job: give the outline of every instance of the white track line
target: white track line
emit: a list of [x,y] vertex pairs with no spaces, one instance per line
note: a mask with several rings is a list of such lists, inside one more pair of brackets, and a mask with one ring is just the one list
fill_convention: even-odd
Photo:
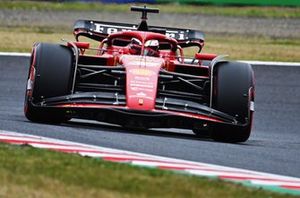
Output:
[[0,52],[0,56],[10,56],[25,57],[30,57],[31,54],[30,53],[26,53],[12,52]]
[[[248,63],[252,65],[270,66],[283,66],[296,67],[300,67],[300,62],[283,62],[265,61],[257,61],[241,60],[237,60],[240,62]],[[31,54],[29,53],[10,52],[0,52],[0,56],[8,56],[25,57],[30,57]],[[188,58],[187,60],[189,60]]]
[[300,66],[300,62],[280,62],[264,61],[255,61],[241,60],[237,60],[240,62],[249,63],[247,64],[256,65],[271,66],[287,66],[298,67]]

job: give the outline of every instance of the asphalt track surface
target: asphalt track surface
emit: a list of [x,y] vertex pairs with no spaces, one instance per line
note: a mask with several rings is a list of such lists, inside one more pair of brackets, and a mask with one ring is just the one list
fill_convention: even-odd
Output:
[[209,139],[195,137],[191,131],[174,129],[141,131],[130,131],[117,126],[108,125],[103,123],[91,122],[84,122],[77,120],[60,125],[39,124],[28,121],[23,114],[23,104],[27,73],[29,61],[29,57],[12,57],[0,56],[0,130],[6,130],[84,143],[101,146],[182,159],[228,166],[285,175],[289,176],[300,177],[300,67],[264,66],[255,66],[254,69],[256,77],[256,99],[255,108],[256,108],[253,133],[247,142],[240,144],[233,144],[213,142]]

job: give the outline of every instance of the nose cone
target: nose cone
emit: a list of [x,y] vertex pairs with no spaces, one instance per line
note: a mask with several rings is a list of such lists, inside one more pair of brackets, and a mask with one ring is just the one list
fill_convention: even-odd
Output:
[[127,105],[129,109],[140,110],[151,110],[155,108],[156,95],[157,91],[158,75],[160,70],[164,63],[164,60],[160,58],[141,56],[133,56],[125,55],[121,57],[122,64],[126,67],[126,99]]

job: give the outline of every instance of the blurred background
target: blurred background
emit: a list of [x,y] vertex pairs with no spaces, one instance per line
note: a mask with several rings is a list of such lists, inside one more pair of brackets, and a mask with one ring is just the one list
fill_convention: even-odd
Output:
[[280,0],[267,0],[263,1],[259,0],[46,0],[44,1],[55,2],[76,2],[74,1],[81,2],[92,2],[113,3],[151,3],[153,4],[158,3],[156,4],[163,3],[169,3],[190,4],[196,4],[200,5],[205,4],[226,5],[252,5],[273,6],[299,6],[300,2],[297,0],[288,0],[284,1]]
[[[130,5],[147,5],[151,7],[156,7],[160,9],[160,14],[150,14],[148,19],[149,25],[187,28],[200,30],[204,32],[206,36],[206,45],[203,52],[222,54],[228,54],[232,59],[247,60],[281,61],[296,62],[300,61],[300,0],[267,0],[263,1],[259,0],[178,0],[174,1],[166,0],[81,0],[77,1],[73,0],[18,1],[10,0],[2,0],[0,3],[0,37],[2,41],[0,44],[0,51],[30,52],[33,42],[59,42],[61,38],[72,40],[74,39],[72,34],[74,22],[79,19],[91,19],[101,21],[105,21],[131,23],[138,24],[140,19],[139,14],[130,12]],[[192,57],[193,54],[186,54]]]

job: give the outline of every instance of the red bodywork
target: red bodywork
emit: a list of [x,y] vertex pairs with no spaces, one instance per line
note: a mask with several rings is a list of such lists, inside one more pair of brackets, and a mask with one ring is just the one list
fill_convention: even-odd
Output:
[[[174,39],[158,33],[137,31],[126,31],[124,32],[119,32],[109,35],[99,46],[99,51],[94,58],[106,58],[108,65],[112,66],[121,65],[125,67],[126,75],[126,105],[124,106],[90,104],[70,104],[58,105],[59,107],[80,108],[87,108],[108,109],[112,108],[128,110],[153,112],[166,113],[172,115],[181,116],[215,122],[222,122],[220,119],[208,116],[192,113],[188,113],[172,111],[166,109],[164,110],[155,109],[155,105],[157,94],[157,88],[159,72],[162,70],[166,70],[172,72],[174,71],[176,67],[183,67],[189,69],[194,68],[207,75],[200,77],[209,78],[208,66],[202,65],[202,61],[214,59],[217,55],[215,54],[202,54],[196,53],[194,58],[198,60],[199,64],[189,64],[181,63],[184,59],[183,49],[179,48],[179,55],[176,55],[176,52],[171,50],[165,50],[159,51],[159,56],[157,57],[142,55],[146,47],[145,46],[146,41],[155,39],[161,42],[170,43],[171,48],[175,48],[178,46],[178,42]],[[104,44],[114,39],[128,39],[131,38],[136,38],[140,40],[142,44],[141,49],[141,55],[133,55],[128,47],[129,46],[115,46],[111,45],[104,49]],[[75,42],[71,44],[68,42],[68,46],[76,45],[80,50],[82,56],[84,56],[85,50],[89,49],[89,43],[83,42]],[[199,40],[198,45],[203,47],[203,42]],[[177,61],[180,56],[181,62]],[[75,31],[75,35],[79,33]]]
[[[107,66],[115,67],[121,65],[125,68],[126,80],[125,92],[126,94],[126,105],[118,104],[97,104],[84,102],[57,104],[56,107],[74,109],[96,109],[101,110],[112,109],[145,113],[158,113],[178,117],[182,117],[194,119],[211,122],[223,122],[222,119],[208,115],[188,112],[172,111],[167,108],[157,109],[155,105],[158,91],[157,89],[160,71],[164,70],[170,72],[174,72],[178,68],[182,68],[186,70],[194,69],[194,71],[199,71],[199,77],[206,79],[209,79],[209,67],[205,65],[202,65],[202,61],[208,60],[210,61],[217,56],[214,54],[201,54],[196,53],[194,58],[198,61],[198,64],[190,64],[184,63],[184,57],[183,50],[180,48],[173,50],[178,47],[178,41],[165,35],[151,32],[135,31],[125,31],[108,35],[100,44],[95,55],[86,54],[86,51],[94,50],[90,48],[90,43],[84,42],[68,42],[68,46],[72,47],[76,46],[80,51],[79,58],[85,57],[89,57],[93,59],[106,59]],[[146,48],[145,43],[149,40],[153,40],[154,39],[170,45],[170,49],[166,50],[158,50],[158,56],[155,57],[151,56],[143,55]],[[130,45],[122,46],[108,44],[115,39],[122,40],[129,40],[133,38],[136,38],[142,42],[140,55],[131,54]],[[199,41],[197,45],[203,46],[203,43]]]
[[127,107],[134,110],[153,110],[155,107],[155,103],[157,88],[159,70],[163,67],[164,63],[164,59],[160,58],[123,55],[120,59],[122,64],[125,68],[126,72],[126,99]]

